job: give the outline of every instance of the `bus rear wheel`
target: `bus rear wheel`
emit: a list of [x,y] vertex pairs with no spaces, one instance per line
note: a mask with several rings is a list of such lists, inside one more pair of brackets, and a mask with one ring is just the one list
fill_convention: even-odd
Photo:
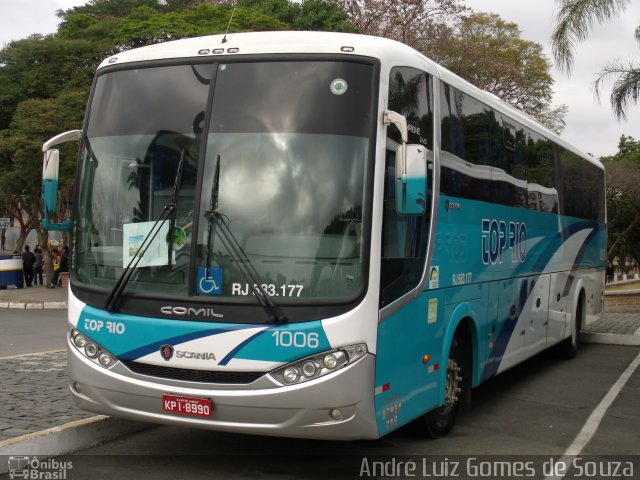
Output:
[[570,336],[558,345],[561,357],[567,359],[572,359],[576,357],[579,347],[579,337],[583,321],[583,295],[581,294],[576,306],[574,318],[571,327],[571,332]]
[[445,403],[441,406],[428,412],[422,419],[425,435],[431,438],[438,438],[448,433],[452,428],[458,415],[460,408],[462,395],[462,391],[464,387],[463,374],[464,363],[462,359],[458,337],[456,335],[453,340],[447,362],[447,366],[445,386]]

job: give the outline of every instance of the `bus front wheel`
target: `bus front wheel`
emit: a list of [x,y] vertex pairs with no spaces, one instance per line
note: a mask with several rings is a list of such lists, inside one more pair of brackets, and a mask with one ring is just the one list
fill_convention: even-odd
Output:
[[452,428],[459,413],[463,389],[465,388],[465,383],[463,379],[466,372],[463,372],[464,364],[458,335],[456,335],[452,342],[447,364],[445,387],[445,403],[441,406],[428,412],[422,419],[424,432],[429,438],[438,438],[448,433]]

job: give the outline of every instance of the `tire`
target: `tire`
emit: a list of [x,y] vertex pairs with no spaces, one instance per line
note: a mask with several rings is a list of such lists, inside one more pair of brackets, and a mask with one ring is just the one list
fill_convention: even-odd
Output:
[[558,346],[561,357],[565,359],[571,359],[575,358],[579,349],[579,343],[580,345],[579,336],[582,327],[583,309],[583,295],[581,294],[577,303],[574,318],[571,327],[571,333],[569,337],[561,342]]
[[421,418],[420,421],[424,435],[430,438],[438,438],[445,435],[453,428],[461,406],[463,395],[463,391],[468,388],[464,379],[468,372],[464,372],[462,368],[468,368],[466,362],[463,361],[463,356],[460,350],[460,344],[457,333],[452,342],[449,355],[447,362],[447,369],[445,387],[445,404],[437,408],[430,411]]

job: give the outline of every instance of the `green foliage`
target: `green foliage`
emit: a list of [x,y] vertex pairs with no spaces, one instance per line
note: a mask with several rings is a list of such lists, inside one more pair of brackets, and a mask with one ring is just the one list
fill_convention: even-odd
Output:
[[21,101],[32,98],[52,98],[62,90],[86,89],[90,86],[96,65],[102,52],[97,51],[93,43],[83,39],[70,40],[53,37],[32,36],[27,39],[10,43],[8,47],[0,51],[0,64],[4,65],[0,70],[0,130],[7,128],[18,105]]
[[622,135],[619,141],[618,147],[618,151],[613,159],[619,160],[630,161],[638,164],[638,167],[640,167],[640,141],[635,140],[633,137],[629,136]]
[[351,32],[357,32],[360,30],[348,22],[347,15],[338,5],[321,0],[306,0],[300,5],[298,13],[296,17],[291,24],[295,30],[313,30]]
[[640,257],[640,188],[640,142],[629,136],[622,135],[620,139],[617,153],[612,157],[601,159],[606,166],[607,184],[608,233],[609,237],[608,257],[631,255],[638,261]]
[[[123,50],[182,38],[224,33],[231,17],[232,7],[227,5],[200,4],[194,9],[177,11],[161,12],[145,6],[136,8],[124,19],[112,33],[111,38],[119,50]],[[253,11],[241,7],[236,9],[229,31],[236,32],[262,30],[282,30],[287,28],[286,24],[262,13]]]

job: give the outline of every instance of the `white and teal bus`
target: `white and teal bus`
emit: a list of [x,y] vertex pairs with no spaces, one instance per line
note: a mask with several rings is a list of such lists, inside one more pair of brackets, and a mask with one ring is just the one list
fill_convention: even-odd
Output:
[[[44,185],[45,223],[54,229],[69,229],[73,240],[69,300],[68,368],[72,398],[84,409],[118,417],[244,433],[327,439],[373,439],[413,421],[430,437],[446,434],[474,386],[556,344],[569,358],[577,353],[579,329],[602,315],[606,234],[603,167],[522,113],[464,81],[407,46],[386,39],[339,33],[267,32],[186,39],[119,53],[98,66],[83,130],[63,133],[45,143]],[[67,141],[80,142],[73,218],[61,224],[50,223],[56,202],[58,152],[51,147]]]

